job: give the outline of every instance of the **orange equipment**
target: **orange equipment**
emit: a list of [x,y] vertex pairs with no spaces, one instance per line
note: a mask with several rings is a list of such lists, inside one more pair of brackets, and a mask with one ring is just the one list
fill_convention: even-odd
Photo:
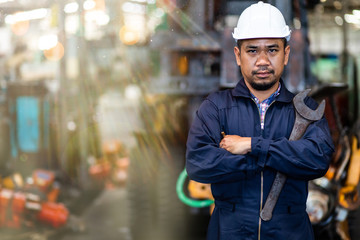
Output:
[[63,204],[59,203],[49,202],[45,202],[41,203],[40,198],[33,194],[22,192],[15,192],[9,189],[0,189],[0,227],[16,228],[20,228],[24,223],[26,217],[35,214],[37,219],[41,222],[52,226],[56,228],[63,226],[67,221],[69,214],[68,210]]
[[[50,225],[56,228],[63,226],[67,221],[69,213],[65,206],[60,203],[55,203],[59,194],[59,185],[55,180],[55,174],[51,171],[40,169],[38,169],[33,172],[32,177],[33,181],[23,187],[22,177],[18,174],[14,174],[6,178],[2,179],[2,186],[7,188],[0,189],[0,227],[19,228],[23,225],[33,224],[29,219],[36,219],[40,222]],[[46,194],[46,199],[43,198],[38,194],[31,193],[31,189],[37,188],[42,192]],[[20,186],[22,190],[20,191]]]
[[90,166],[89,171],[90,176],[91,176],[95,179],[101,181],[105,180],[110,175],[111,167],[110,163],[108,162],[102,161],[94,165]]
[[42,222],[46,224],[48,224],[56,228],[60,227],[66,224],[68,217],[69,213],[65,206],[63,204],[59,203],[46,202],[41,204],[41,209],[39,213],[37,215],[37,219]]
[[[200,183],[192,180],[190,180],[188,186],[189,194],[192,198],[199,199],[207,199],[214,200],[211,190],[211,185],[209,184]],[[212,213],[214,209],[215,205],[216,204],[212,204],[210,207],[210,213]]]
[[360,206],[360,202],[359,195],[357,188],[359,182],[360,174],[360,149],[358,145],[358,141],[356,137],[354,136],[352,140],[352,152],[350,161],[349,166],[347,172],[347,176],[345,184],[340,190],[339,197],[339,204],[343,207],[350,210],[354,210]]
[[2,189],[0,192],[0,227],[20,228],[23,218],[23,214],[25,207],[26,199],[25,194],[19,192],[15,192],[11,190],[7,189]]
[[51,171],[40,169],[33,171],[33,176],[34,185],[38,186],[43,192],[47,192],[53,183],[55,179],[55,174]]
[[24,183],[22,176],[18,173],[15,173],[3,178],[2,181],[2,187],[9,189],[12,189],[19,188],[23,187]]
[[95,180],[111,184],[120,185],[125,184],[127,180],[128,172],[128,167],[130,162],[125,148],[123,144],[120,141],[115,140],[111,141],[103,143],[103,157],[96,163],[89,167],[89,173]]

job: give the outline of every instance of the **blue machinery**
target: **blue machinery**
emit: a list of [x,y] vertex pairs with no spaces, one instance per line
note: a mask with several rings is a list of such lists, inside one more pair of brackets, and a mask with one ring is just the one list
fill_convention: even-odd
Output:
[[10,131],[10,142],[11,148],[10,157],[11,159],[10,166],[23,173],[29,173],[36,167],[45,167],[48,159],[50,138],[49,123],[50,112],[49,103],[47,96],[47,91],[45,87],[42,83],[29,83],[24,82],[20,83],[13,83],[9,84],[7,95],[7,104],[9,117],[10,121],[9,125]]

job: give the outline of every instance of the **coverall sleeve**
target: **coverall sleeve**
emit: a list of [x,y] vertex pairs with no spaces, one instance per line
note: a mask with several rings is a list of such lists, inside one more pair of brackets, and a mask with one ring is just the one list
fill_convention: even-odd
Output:
[[309,180],[323,176],[326,172],[328,168],[334,148],[326,119],[322,117],[322,119],[309,125],[305,133],[301,139],[294,141],[290,141],[285,137],[280,139],[274,140],[265,139],[261,137],[252,137],[252,150],[251,154],[258,157],[257,165],[264,167],[270,167],[286,175],[290,178]]
[[239,179],[243,179],[250,173],[252,169],[257,167],[255,159],[257,158],[247,155],[235,155],[219,147],[219,144],[221,140],[221,128],[218,110],[215,104],[209,100],[205,100],[201,105],[197,112],[194,120],[189,132],[187,143],[186,160],[186,169],[190,179],[204,183],[214,183],[238,181]]

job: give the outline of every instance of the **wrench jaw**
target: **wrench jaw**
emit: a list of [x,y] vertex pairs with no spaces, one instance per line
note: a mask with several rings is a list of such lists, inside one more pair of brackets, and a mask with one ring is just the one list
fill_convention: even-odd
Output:
[[304,100],[308,94],[311,90],[312,89],[308,89],[301,92],[294,97],[293,101],[295,109],[296,116],[294,126],[289,139],[291,141],[300,139],[304,133],[304,129],[307,129],[308,125],[313,122],[321,119],[324,113],[325,109],[325,99],[321,102],[316,110],[311,110],[304,102]]
[[311,90],[312,89],[308,89],[306,90],[305,90],[296,95],[293,100],[296,111],[304,118],[310,121],[317,121],[321,119],[324,113],[325,107],[325,100],[321,100],[323,101],[321,102],[316,110],[312,110],[304,104],[304,100]]

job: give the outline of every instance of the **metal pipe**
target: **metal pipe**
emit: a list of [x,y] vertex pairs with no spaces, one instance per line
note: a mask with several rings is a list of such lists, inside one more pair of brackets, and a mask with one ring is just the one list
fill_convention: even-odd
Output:
[[59,118],[59,127],[58,132],[59,134],[58,139],[59,137],[58,151],[61,169],[66,169],[67,160],[66,147],[68,139],[67,131],[64,130],[67,129],[67,90],[68,86],[66,72],[66,43],[65,20],[65,12],[60,10],[65,8],[65,1],[61,0],[57,2],[59,6],[58,17],[58,29],[59,27],[58,36],[59,42],[63,44],[64,50],[64,55],[59,62],[58,73],[57,71],[57,76],[59,83],[60,89],[59,87],[58,97],[60,104],[59,109],[60,107]]

